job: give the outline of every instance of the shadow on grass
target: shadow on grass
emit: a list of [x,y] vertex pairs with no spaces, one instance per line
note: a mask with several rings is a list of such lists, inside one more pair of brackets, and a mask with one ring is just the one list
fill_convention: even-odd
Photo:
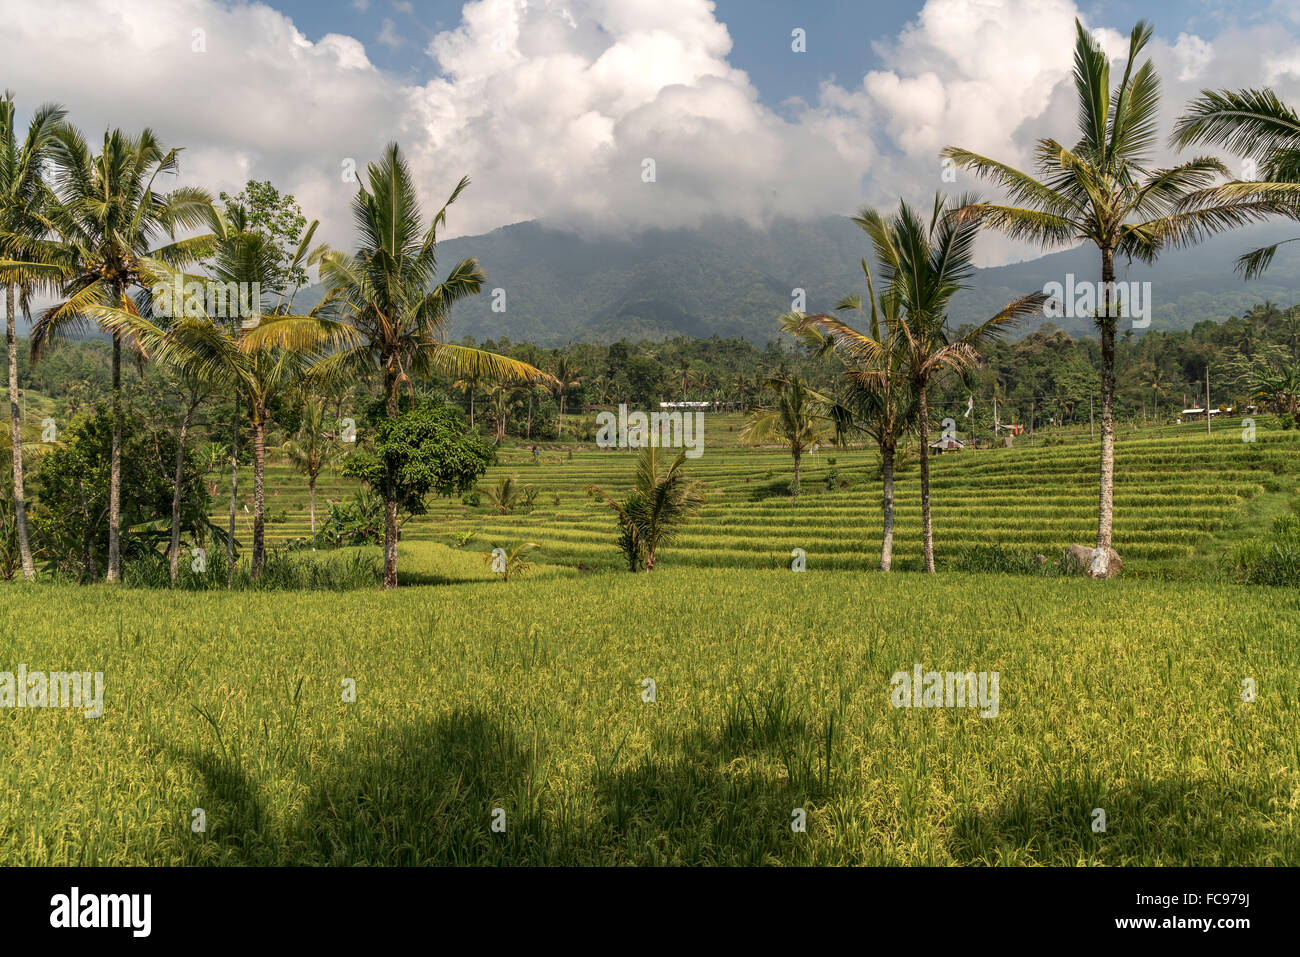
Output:
[[[829,792],[835,769],[824,748],[835,745],[836,728],[813,729],[791,712],[781,697],[734,705],[719,732],[698,731],[671,740],[618,771],[598,763],[588,788],[570,796],[549,788],[539,769],[545,746],[531,733],[517,733],[504,718],[476,708],[455,711],[433,721],[384,731],[330,757],[325,775],[282,821],[268,811],[268,798],[235,761],[204,751],[184,755],[203,780],[208,831],[186,856],[186,863],[315,865],[722,864],[800,863],[809,844],[791,832],[792,809]],[[504,811],[504,831],[493,828]]]
[[[1276,816],[1279,795],[1245,782],[1230,786],[1209,779],[1173,778],[1144,782],[1122,789],[1107,788],[1100,780],[1084,776],[1064,777],[1049,787],[1021,788],[997,805],[984,810],[964,809],[951,821],[947,846],[956,862],[967,864],[1079,863],[1113,865],[1169,865],[1200,866],[1290,864],[1300,855],[1300,836],[1283,837],[1269,819]],[[1094,808],[1105,812],[1105,833],[1093,832]]]

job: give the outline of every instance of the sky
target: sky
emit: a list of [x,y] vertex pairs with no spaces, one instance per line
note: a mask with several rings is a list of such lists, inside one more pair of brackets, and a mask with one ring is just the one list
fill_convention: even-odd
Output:
[[[348,206],[360,175],[390,139],[400,143],[431,213],[464,174],[473,182],[450,212],[445,236],[476,234],[526,219],[613,240],[648,229],[696,227],[717,219],[738,219],[758,226],[910,201],[924,204],[938,188],[957,193],[982,187],[964,175],[945,180],[938,151],[956,144],[1026,167],[1039,136],[1074,139],[1074,103],[1069,78],[1076,16],[1117,59],[1137,18],[1152,20],[1156,37],[1147,49],[1163,79],[1164,130],[1201,89],[1269,86],[1300,108],[1300,4],[1276,2],[1008,0],[872,0],[818,3],[777,0],[354,0],[246,2],[200,0],[1,0],[3,84],[15,91],[21,111],[55,100],[93,140],[107,127],[153,128],[165,143],[185,147],[177,181],[235,193],[247,179],[269,179],[322,222],[318,237],[348,249],[353,244]],[[991,235],[981,240],[977,259],[984,266],[1023,258],[1033,252]]]

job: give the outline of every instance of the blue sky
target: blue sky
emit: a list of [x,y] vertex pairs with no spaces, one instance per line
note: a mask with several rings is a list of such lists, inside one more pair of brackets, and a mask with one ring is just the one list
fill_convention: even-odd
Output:
[[[1234,5],[1206,0],[928,0],[804,3],[787,0],[271,0],[270,4],[212,0],[0,0],[0,62],[22,110],[53,99],[85,130],[154,128],[165,142],[183,147],[181,180],[235,193],[250,179],[270,180],[321,221],[320,239],[349,246],[355,178],[390,140],[400,144],[427,205],[439,204],[463,174],[474,181],[449,217],[446,235],[476,234],[525,219],[613,238],[654,228],[689,228],[723,218],[757,225],[836,214],[981,187],[978,182],[943,180],[939,151],[955,144],[1026,168],[1040,136],[1073,139],[1075,114],[1070,76],[1075,17],[1081,17],[1114,59],[1123,56],[1128,30],[1142,16],[1155,22],[1155,35],[1147,50],[1162,78],[1162,123],[1168,130],[1183,105],[1205,88],[1268,86],[1300,106],[1300,3],[1264,0]],[[980,242],[981,265],[1023,258],[1025,251],[995,237]],[[793,29],[806,30],[807,51],[791,50]],[[1154,163],[1173,158],[1164,146]]]
[[[766,103],[775,106],[790,96],[813,98],[822,79],[859,77],[882,64],[873,46],[894,36],[922,9],[919,0],[876,0],[810,3],[797,0],[716,0],[717,17],[727,26],[734,43],[730,62],[748,72]],[[413,81],[424,81],[436,74],[437,66],[427,54],[428,41],[438,32],[454,27],[460,20],[462,3],[451,0],[322,0],[280,0],[268,4],[289,15],[311,40],[332,32],[352,35],[364,42],[372,63]],[[1103,0],[1079,5],[1088,21],[1124,30],[1142,17],[1153,21],[1162,33],[1208,31],[1215,34],[1227,23],[1243,24],[1269,19],[1271,2],[1222,3],[1205,0]],[[809,38],[809,56],[797,59],[787,58],[792,28],[803,27]],[[390,21],[394,29],[385,36],[384,21]]]

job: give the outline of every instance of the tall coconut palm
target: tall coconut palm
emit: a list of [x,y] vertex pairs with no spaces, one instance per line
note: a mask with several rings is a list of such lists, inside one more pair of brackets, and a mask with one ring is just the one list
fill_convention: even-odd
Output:
[[[1242,89],[1213,91],[1203,90],[1200,97],[1191,103],[1174,126],[1173,141],[1180,149],[1194,144],[1213,143],[1253,162],[1257,176],[1209,188],[1185,200],[1185,205],[1190,208],[1247,200],[1276,204],[1275,212],[1295,218],[1300,207],[1300,117],[1271,90]],[[1263,246],[1243,254],[1236,260],[1236,269],[1247,279],[1256,278],[1268,268],[1281,245],[1300,241],[1298,237]]]
[[[436,233],[446,220],[446,210],[469,184],[463,178],[426,229],[412,174],[396,143],[390,143],[379,162],[368,165],[367,184],[360,185],[352,206],[354,222],[360,234],[360,244],[354,255],[332,250],[320,257],[320,277],[328,290],[320,314],[336,312],[360,334],[360,344],[339,350],[322,365],[323,371],[376,368],[381,372],[387,416],[396,418],[399,408],[399,390],[405,385],[414,395],[414,376],[439,371],[461,379],[474,375],[486,380],[535,383],[553,387],[556,380],[529,364],[478,349],[445,342],[446,325],[455,302],[479,292],[485,277],[472,257],[457,264],[441,282],[436,282]],[[385,588],[397,587],[397,477],[394,473],[385,483]]]
[[1159,79],[1150,60],[1136,64],[1153,31],[1147,21],[1139,21],[1130,34],[1127,60],[1121,82],[1111,90],[1108,58],[1098,43],[1077,19],[1073,77],[1078,103],[1079,139],[1069,149],[1051,137],[1039,140],[1036,150],[1036,176],[957,146],[943,150],[946,157],[1003,188],[1011,204],[972,203],[957,211],[958,217],[977,220],[1016,239],[1032,241],[1047,249],[1085,241],[1096,245],[1100,255],[1100,314],[1094,318],[1101,334],[1101,440],[1097,550],[1093,573],[1106,574],[1113,527],[1115,348],[1118,302],[1114,294],[1114,259],[1117,254],[1151,264],[1166,247],[1191,245],[1211,234],[1257,220],[1276,210],[1276,203],[1252,196],[1215,196],[1204,192],[1228,170],[1219,159],[1203,156],[1167,169],[1151,169],[1149,157],[1158,137]]
[[[96,323],[102,309],[137,311],[130,294],[149,285],[141,269],[145,258],[179,266],[195,261],[211,248],[213,237],[207,233],[176,241],[176,231],[200,228],[209,220],[212,202],[206,190],[181,186],[166,194],[156,191],[158,177],[177,172],[179,149],[165,149],[149,128],[134,137],[118,130],[105,133],[100,154],[95,155],[77,129],[61,124],[52,133],[50,147],[55,182],[52,202],[38,216],[51,238],[33,245],[33,259],[43,267],[42,276],[61,283],[62,300],[42,311],[32,329],[32,357],[36,362],[54,342],[72,330]],[[110,476],[108,582],[122,580],[120,536],[122,423],[121,366],[124,341],[122,327],[112,330],[112,434]]]
[[955,335],[948,330],[947,311],[953,296],[967,285],[974,271],[972,255],[979,224],[976,219],[951,216],[953,208],[970,208],[975,198],[963,195],[953,207],[942,193],[936,195],[928,222],[903,201],[896,213],[887,219],[871,208],[864,208],[853,220],[867,232],[882,268],[888,304],[894,315],[891,348],[899,352],[899,369],[916,400],[920,446],[920,470],[924,571],[934,573],[929,472],[929,387],[948,372],[966,373],[979,365],[981,348],[1001,336],[1009,326],[1043,308],[1047,295],[1038,292],[1012,301],[994,316]]
[[[49,197],[41,176],[49,160],[52,133],[65,114],[61,107],[49,103],[36,110],[20,142],[13,92],[6,91],[0,101],[0,260],[24,260],[30,257],[24,247],[26,240],[43,236],[46,228],[30,214],[39,210]],[[0,277],[5,291],[11,462],[13,498],[13,519],[22,574],[30,582],[35,576],[26,518],[22,437],[18,395],[18,368],[16,338],[16,305],[21,298],[26,312],[32,285],[20,267],[8,273],[0,263]]]
[[847,296],[836,305],[836,311],[852,311],[869,315],[869,334],[861,333],[835,317],[819,314],[805,316],[794,312],[782,318],[783,328],[811,344],[819,355],[833,351],[845,367],[842,376],[844,387],[843,394],[830,410],[841,442],[854,431],[865,433],[876,442],[881,458],[882,494],[882,544],[879,570],[888,572],[892,566],[894,535],[894,474],[899,442],[917,425],[919,401],[906,380],[905,353],[897,297],[889,293],[877,298],[869,266],[865,259],[861,261],[867,288],[866,308],[860,293]]
[[740,441],[749,444],[775,443],[790,449],[793,458],[794,474],[790,494],[798,496],[801,491],[801,460],[803,455],[820,443],[827,441],[831,435],[831,421],[825,399],[806,387],[798,376],[778,375],[770,377],[765,384],[775,394],[772,403],[755,407],[750,413],[740,433]]

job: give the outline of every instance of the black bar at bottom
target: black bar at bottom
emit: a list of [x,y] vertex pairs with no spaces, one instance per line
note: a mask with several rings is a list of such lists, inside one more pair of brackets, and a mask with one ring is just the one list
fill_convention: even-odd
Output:
[[561,935],[607,933],[606,942],[650,936],[666,946],[673,938],[662,936],[678,925],[695,927],[694,943],[706,936],[771,943],[773,934],[848,933],[866,942],[989,941],[992,934],[1074,941],[1132,938],[1185,941],[1192,936],[1229,945],[1258,930],[1278,932],[1290,924],[1298,881],[1292,869],[400,869],[197,868],[169,869],[100,868],[32,869],[0,869],[0,900],[6,945],[33,938],[85,942],[114,939],[126,944],[320,942],[333,945],[375,942],[377,932],[455,927],[498,945],[513,935],[534,945]]

